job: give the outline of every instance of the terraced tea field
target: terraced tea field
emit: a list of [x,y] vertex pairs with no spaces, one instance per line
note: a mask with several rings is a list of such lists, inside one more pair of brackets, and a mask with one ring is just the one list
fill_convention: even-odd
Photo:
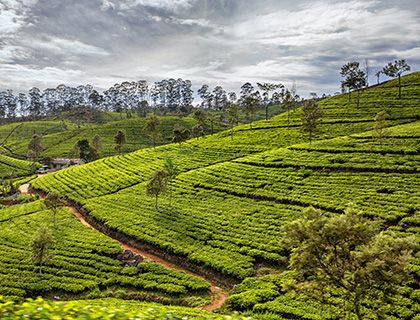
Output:
[[[332,216],[339,214],[351,203],[370,219],[380,220],[385,233],[397,237],[412,235],[419,238],[420,206],[420,111],[420,72],[403,77],[403,99],[397,100],[395,81],[361,91],[361,105],[356,107],[355,98],[349,104],[347,94],[334,97],[318,102],[324,112],[320,135],[310,144],[300,131],[300,109],[291,112],[290,119],[286,113],[265,121],[255,122],[252,129],[247,124],[209,136],[181,143],[143,149],[128,154],[105,158],[82,166],[74,167],[41,177],[30,183],[39,191],[57,192],[73,201],[87,218],[103,227],[105,233],[114,234],[145,246],[156,254],[203,272],[224,284],[238,284],[232,291],[226,307],[253,315],[257,319],[337,319],[337,310],[323,308],[304,296],[282,292],[282,286],[287,280],[284,270],[287,251],[281,244],[286,224],[302,216],[303,209],[311,205]],[[417,282],[401,289],[400,298],[395,309],[386,310],[387,319],[411,319],[418,313],[420,265],[418,253],[409,264]],[[145,195],[146,184],[154,172],[162,167],[166,158],[171,158],[181,171],[171,184],[171,193],[159,196],[159,211],[154,208],[154,199]],[[377,139],[374,129],[374,115],[385,109],[389,115],[383,139]]]
[[[193,306],[207,304],[209,300],[209,284],[205,281],[178,271],[166,269],[160,265],[148,262],[142,262],[136,267],[124,267],[117,257],[121,252],[120,244],[108,237],[83,225],[65,208],[60,209],[57,215],[57,226],[52,225],[52,212],[47,210],[42,200],[19,205],[0,210],[0,247],[2,253],[0,257],[0,291],[3,295],[16,298],[37,296],[39,295],[47,297],[58,296],[62,299],[81,297],[87,298],[112,297],[139,299],[149,301],[155,301],[167,304],[172,303]],[[31,261],[30,241],[42,225],[49,225],[55,241],[52,260],[44,266],[41,274],[38,267]]]

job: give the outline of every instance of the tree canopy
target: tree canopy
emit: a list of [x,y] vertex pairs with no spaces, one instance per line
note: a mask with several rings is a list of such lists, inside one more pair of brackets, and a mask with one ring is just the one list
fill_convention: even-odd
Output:
[[339,306],[347,317],[355,316],[360,320],[374,315],[380,318],[384,311],[393,304],[393,297],[398,294],[398,286],[410,283],[413,279],[407,267],[413,251],[414,243],[410,238],[394,238],[382,232],[380,223],[367,220],[352,205],[346,209],[344,214],[328,217],[320,211],[311,207],[306,210],[303,218],[295,221],[287,226],[283,246],[290,249],[290,260],[289,267],[294,273],[294,282],[292,288],[304,292],[314,298],[323,302]]

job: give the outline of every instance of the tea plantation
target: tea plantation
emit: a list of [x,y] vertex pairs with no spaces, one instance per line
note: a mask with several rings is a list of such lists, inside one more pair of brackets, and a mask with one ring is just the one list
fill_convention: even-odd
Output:
[[[396,81],[392,81],[363,90],[360,95],[360,107],[356,103],[356,93],[336,96],[319,101],[323,114],[320,133],[312,143],[301,133],[300,108],[263,121],[243,125],[209,136],[191,139],[186,142],[142,149],[128,154],[104,158],[88,164],[70,168],[35,179],[31,183],[35,189],[50,192],[57,192],[80,205],[88,216],[106,229],[149,247],[160,254],[179,258],[189,265],[206,270],[217,279],[223,279],[228,289],[235,285],[225,305],[225,310],[242,312],[257,319],[340,319],[339,311],[319,304],[300,294],[281,291],[288,278],[285,265],[288,250],[281,245],[285,224],[301,217],[303,208],[313,206],[332,216],[340,214],[351,203],[370,219],[381,220],[384,233],[397,237],[412,235],[418,239],[420,228],[420,72],[402,77],[402,100],[397,99]],[[64,240],[57,243],[57,259],[51,261],[51,277],[64,277],[59,282],[70,292],[96,294],[100,297],[116,296],[109,293],[109,283],[130,298],[140,295],[154,301],[183,304],[201,300],[208,287],[201,281],[143,263],[134,275],[110,258],[120,250],[117,243],[103,236],[98,243],[88,236],[93,232],[81,226],[63,208],[58,221],[69,221],[54,230],[56,237]],[[28,264],[16,264],[21,256],[10,243],[17,243],[20,250],[25,246],[22,233],[30,233],[30,224],[43,222],[48,216],[40,201],[0,211],[1,223],[9,229],[16,225],[16,233],[1,233],[6,252],[5,261],[18,270],[22,268],[32,277],[40,280]],[[419,313],[419,297],[420,257],[418,253],[409,263],[416,282],[401,288],[395,308],[386,310],[386,319],[414,319]],[[180,172],[170,185],[171,192],[159,196],[159,211],[154,206],[154,198],[146,196],[146,185],[153,173],[164,166],[165,159],[171,159]],[[19,285],[17,279],[10,278],[14,271],[5,276],[4,285],[12,296],[34,296],[23,283]],[[88,271],[72,270],[70,264],[62,276],[54,264],[60,262],[62,253],[64,262],[76,259]],[[378,138],[374,118],[379,111],[386,111],[389,116],[382,137]],[[47,278],[43,278],[36,293],[46,296],[55,289]],[[103,268],[100,275],[88,270],[93,259]],[[74,283],[73,272],[80,272],[80,283]],[[80,235],[65,232],[66,228],[79,231]],[[150,288],[145,280],[155,282]],[[106,268],[98,261],[105,261]]]
[[[209,301],[208,291],[210,285],[203,280],[178,271],[166,269],[159,265],[144,261],[137,266],[123,266],[121,261],[116,258],[121,252],[121,248],[118,242],[98,232],[84,226],[65,208],[60,209],[57,215],[57,225],[54,227],[51,211],[47,210],[42,200],[14,206],[0,210],[0,246],[1,250],[0,263],[0,291],[3,296],[16,299],[39,296],[50,297],[57,296],[61,299],[68,299],[76,297],[92,298],[113,297],[136,299],[148,301],[156,301],[167,304],[179,304],[193,306],[205,304]],[[41,270],[31,261],[31,241],[39,228],[48,224],[54,236],[53,257]]]

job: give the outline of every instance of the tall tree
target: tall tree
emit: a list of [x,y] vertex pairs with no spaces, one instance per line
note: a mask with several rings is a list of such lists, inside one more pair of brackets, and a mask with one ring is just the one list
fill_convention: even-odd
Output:
[[345,78],[342,82],[342,86],[348,88],[349,102],[351,98],[351,90],[357,90],[358,96],[357,104],[359,107],[360,99],[360,89],[366,85],[366,75],[364,71],[360,70],[359,66],[359,62],[349,62],[341,67],[340,75]]
[[271,92],[280,88],[284,88],[285,87],[281,84],[263,83],[257,83],[258,88],[262,91],[263,91],[263,100],[265,107],[265,118],[267,121],[269,116],[268,112],[268,109],[270,101],[270,92]]
[[213,106],[215,110],[224,110],[227,104],[227,95],[225,90],[220,86],[216,86],[213,91],[213,95],[212,93],[213,99]]
[[155,206],[156,210],[159,210],[158,205],[158,198],[160,194],[166,192],[167,188],[168,179],[168,175],[166,171],[164,170],[159,170],[154,173],[152,177],[149,181],[146,186],[146,194],[149,196],[154,196],[155,198]]
[[212,106],[212,95],[209,91],[209,86],[206,84],[204,84],[197,92],[202,101],[201,103],[201,107],[210,109]]
[[253,95],[251,95],[244,98],[244,108],[248,115],[249,115],[249,119],[250,127],[252,130],[252,125],[255,114],[257,107],[258,103],[258,99]]
[[410,70],[412,68],[406,63],[407,62],[403,59],[399,60],[395,60],[394,63],[391,62],[383,68],[383,73],[388,76],[393,78],[398,77],[398,98],[401,99],[401,75],[405,72]]
[[116,135],[115,134],[114,140],[116,144],[115,148],[119,154],[120,153],[121,153],[122,146],[124,145],[126,141],[126,137],[124,132],[120,130],[119,130]]
[[157,142],[160,138],[161,137],[160,126],[161,121],[160,120],[156,115],[149,116],[146,120],[143,130],[152,140],[153,142],[153,146],[155,147]]
[[47,227],[41,227],[38,231],[34,238],[32,240],[31,246],[32,260],[34,264],[39,266],[39,273],[42,274],[42,269],[45,264],[50,261],[53,256],[51,250],[54,244],[54,239],[52,235]]
[[34,117],[38,117],[42,115],[43,113],[43,109],[42,96],[41,92],[38,88],[34,87],[33,88],[29,90],[29,94],[30,100],[28,108],[28,112],[30,116]]
[[382,308],[393,303],[393,295],[398,291],[400,285],[406,285],[413,279],[407,267],[412,253],[413,242],[403,238],[394,238],[381,232],[379,223],[368,220],[352,207],[345,210],[345,214],[329,218],[318,210],[311,207],[305,211],[305,217],[297,220],[287,226],[283,245],[291,250],[289,267],[293,272],[295,283],[294,288],[326,303],[337,304],[346,312],[360,320],[367,318],[371,319],[372,313],[376,314],[379,319],[383,319]]
[[56,216],[58,209],[64,205],[63,201],[60,195],[56,193],[48,193],[44,200],[44,203],[47,208],[53,212],[53,218],[54,226],[56,226]]
[[317,133],[319,129],[319,125],[322,115],[322,111],[314,100],[308,100],[303,105],[301,117],[302,125],[301,129],[303,133],[308,134],[310,143],[310,145],[312,141],[313,135]]
[[43,145],[42,138],[40,135],[36,134],[34,134],[29,142],[28,147],[28,156],[35,162],[38,158],[44,149]]

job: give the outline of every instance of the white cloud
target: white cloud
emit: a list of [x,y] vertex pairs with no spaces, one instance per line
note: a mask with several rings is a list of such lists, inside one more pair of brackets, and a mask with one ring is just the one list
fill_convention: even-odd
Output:
[[69,59],[76,55],[79,58],[85,56],[108,56],[109,54],[106,50],[89,44],[84,43],[76,39],[68,39],[48,36],[44,38],[29,39],[25,41],[25,45],[32,48],[45,51],[45,55],[52,54],[58,54],[68,56]]
[[80,84],[80,79],[83,74],[81,70],[63,69],[53,67],[37,68],[36,66],[32,66],[5,64],[7,65],[0,65],[0,73],[2,76],[0,79],[0,87],[7,88],[16,83],[20,83],[20,87],[29,89],[34,86],[37,86],[41,88],[52,87],[56,87],[57,85],[62,83],[70,85],[75,85]]

